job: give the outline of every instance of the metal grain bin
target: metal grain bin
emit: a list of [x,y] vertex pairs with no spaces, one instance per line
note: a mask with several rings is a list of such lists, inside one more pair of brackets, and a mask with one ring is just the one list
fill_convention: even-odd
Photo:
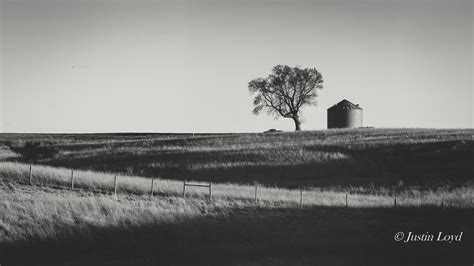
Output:
[[345,99],[328,109],[327,110],[327,124],[328,128],[355,128],[363,126],[363,109],[357,105],[350,102]]

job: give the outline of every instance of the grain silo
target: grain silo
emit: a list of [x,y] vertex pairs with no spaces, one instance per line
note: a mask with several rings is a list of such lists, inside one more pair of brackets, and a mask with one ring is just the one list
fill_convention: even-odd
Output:
[[355,128],[363,126],[363,109],[357,105],[350,102],[344,99],[337,104],[327,109],[327,124],[328,128]]

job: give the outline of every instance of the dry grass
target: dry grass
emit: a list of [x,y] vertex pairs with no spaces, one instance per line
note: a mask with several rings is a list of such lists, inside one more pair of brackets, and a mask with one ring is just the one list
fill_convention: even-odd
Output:
[[[30,187],[13,183],[5,183],[1,180],[0,187],[1,192],[0,197],[0,240],[5,241],[12,241],[38,239],[66,239],[77,233],[85,227],[89,226],[100,227],[127,227],[131,225],[179,223],[196,216],[211,212],[216,213],[215,209],[219,207],[215,204],[209,204],[203,201],[184,201],[183,199],[171,197],[165,200],[151,200],[146,197],[140,197],[128,195],[113,197],[109,195],[79,191],[73,192],[42,187]],[[220,205],[221,213],[227,206]],[[91,234],[91,232],[82,232],[84,234]],[[59,222],[61,226],[57,227]]]
[[[0,181],[0,263],[7,265],[349,265],[419,265],[420,260],[430,265],[465,265],[471,262],[472,210],[452,208],[445,209],[425,207],[421,208],[375,208],[308,207],[303,209],[263,204],[259,207],[240,201],[230,201],[219,199],[210,203],[197,198],[157,197],[153,198],[128,194],[110,195],[77,190],[73,191],[26,185]],[[466,239],[453,245],[434,243],[413,244],[407,249],[405,245],[393,241],[393,236],[396,231],[433,232],[464,232]]]
[[[31,162],[38,164],[104,172],[110,172],[147,177],[159,177],[178,180],[189,179],[222,183],[229,183],[251,184],[256,181],[269,186],[296,188],[300,186],[325,187],[342,186],[395,186],[401,182],[407,185],[423,186],[429,189],[448,185],[453,187],[465,185],[466,181],[472,180],[472,159],[474,155],[474,142],[472,138],[474,130],[470,129],[441,130],[435,129],[358,129],[356,130],[332,130],[267,134],[203,134],[194,136],[182,134],[109,134],[64,135],[0,135],[0,142],[25,155],[29,155]],[[32,152],[27,153],[24,148],[25,143],[35,143],[39,147],[33,147]],[[26,156],[8,159],[27,163]]]
[[[446,206],[467,207],[474,207],[474,186],[466,186],[447,190],[440,189],[434,190],[420,190],[416,188],[405,188],[399,191],[382,188],[376,188],[370,193],[357,193],[358,187],[351,190],[343,191],[313,188],[305,188],[303,192],[303,205],[332,206],[345,206],[345,194],[349,193],[348,199],[350,207],[370,207],[393,206],[395,196],[399,206],[440,206],[442,201]],[[98,191],[109,193],[113,192],[114,180],[114,175],[89,171],[74,170],[74,188],[89,191]],[[272,187],[257,186],[259,204],[266,206],[297,206],[300,201],[300,190]],[[70,184],[71,169],[32,165],[34,185],[69,188]],[[255,186],[225,183],[213,184],[213,199],[219,201],[238,201],[246,203],[254,203]],[[151,191],[151,179],[137,176],[118,176],[118,194],[149,195]],[[0,178],[17,182],[28,183],[29,165],[9,162],[0,162]],[[179,181],[162,179],[154,179],[154,196],[178,197],[182,196],[183,183]],[[198,199],[206,199],[208,192],[208,188],[187,187],[186,196]]]
[[[474,186],[472,181],[473,130],[379,129],[360,129],[271,134],[205,134],[194,136],[183,134],[139,134],[34,135],[0,134],[0,142],[14,149],[0,148],[0,157],[9,160],[0,163],[0,264],[7,265],[319,265],[419,265],[420,260],[428,265],[466,265],[471,263]],[[435,243],[416,243],[408,247],[392,240],[398,231],[465,233],[463,242],[450,245]],[[27,185],[29,167],[20,151],[25,142],[38,142],[37,153],[31,159],[33,166],[33,186]],[[186,200],[181,197],[183,179],[199,181],[213,181],[213,201],[207,201],[207,188],[188,188]],[[74,168],[75,190],[70,189],[70,167]],[[300,192],[298,186],[306,187],[303,193],[304,208],[299,208]],[[113,195],[114,174],[118,176],[118,196]],[[258,206],[254,202],[255,188],[252,181],[258,181]],[[154,198],[150,196],[151,177],[155,177]],[[346,192],[349,200],[349,208],[344,208]],[[393,201],[396,196],[398,208],[393,208]]]

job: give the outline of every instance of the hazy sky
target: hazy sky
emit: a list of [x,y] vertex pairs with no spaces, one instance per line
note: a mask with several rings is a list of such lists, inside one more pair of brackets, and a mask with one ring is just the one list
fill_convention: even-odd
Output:
[[273,65],[282,64],[316,67],[324,76],[324,88],[320,93],[318,106],[303,109],[303,129],[320,129],[326,127],[326,109],[345,98],[364,107],[364,125],[379,127],[406,127],[473,128],[473,0],[424,0],[230,1],[201,1],[27,0],[1,0],[1,51],[0,124],[5,132],[99,132],[122,131],[173,132],[239,132],[260,131],[270,128],[293,130],[293,122],[288,119],[275,120],[264,114],[257,116],[252,115],[252,98],[248,92],[247,84],[251,79],[268,75]]

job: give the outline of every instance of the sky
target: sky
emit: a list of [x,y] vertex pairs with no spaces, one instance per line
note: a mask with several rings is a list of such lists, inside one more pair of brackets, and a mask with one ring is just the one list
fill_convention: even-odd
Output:
[[387,127],[473,128],[473,113],[473,23],[473,0],[317,0],[219,1],[197,0],[172,1],[130,0],[0,0],[0,132],[259,132],[271,128],[294,130],[293,120],[252,114],[252,97],[248,91],[248,81],[258,77],[266,77],[276,64],[316,68],[324,77],[324,89],[319,93],[317,106],[302,109],[303,130],[326,129],[326,109],[344,99],[360,105],[364,110],[364,126]]

